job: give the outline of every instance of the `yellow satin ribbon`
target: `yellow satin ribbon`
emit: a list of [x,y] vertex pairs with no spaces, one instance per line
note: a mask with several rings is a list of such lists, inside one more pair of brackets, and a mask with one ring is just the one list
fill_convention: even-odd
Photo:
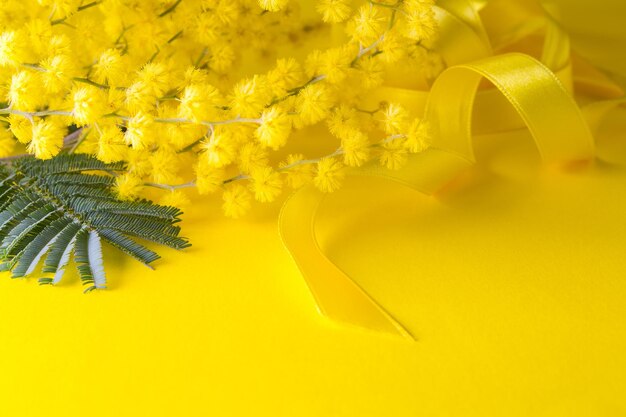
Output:
[[[478,119],[482,129],[514,129],[524,125],[529,129],[543,159],[548,162],[569,162],[594,159],[594,142],[588,125],[595,127],[608,111],[622,104],[624,100],[612,100],[588,106],[583,114],[570,93],[572,87],[563,86],[572,80],[567,35],[549,19],[538,20],[546,30],[542,53],[542,62],[526,54],[510,53],[491,56],[491,46],[474,4],[466,0],[446,0],[438,3],[437,15],[443,35],[438,48],[448,64],[453,64],[436,79],[429,93],[387,88],[382,89],[378,94],[415,106],[420,114],[425,106],[424,118],[432,128],[433,142],[427,151],[410,156],[407,166],[399,171],[391,171],[372,163],[351,173],[359,175],[375,175],[399,182],[427,194],[438,190],[475,162],[472,141],[472,119],[475,107],[482,112],[490,112],[503,121],[496,123],[490,118]],[[317,242],[315,231],[316,213],[325,195],[311,186],[306,186],[292,195],[283,207],[280,217],[280,231],[284,243],[302,272],[321,312],[333,320],[411,338],[411,334],[362,288],[324,255]],[[496,89],[478,90],[482,79],[489,81]],[[513,29],[524,33],[534,32],[518,25]],[[502,111],[504,101],[508,102],[508,110]],[[600,80],[599,85],[611,84],[606,80]],[[620,91],[606,87],[606,91]],[[489,7],[480,2],[478,7]]]

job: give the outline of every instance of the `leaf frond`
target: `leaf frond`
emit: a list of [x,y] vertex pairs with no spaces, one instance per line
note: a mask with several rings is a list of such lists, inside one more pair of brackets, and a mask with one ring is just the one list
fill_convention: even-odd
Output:
[[88,155],[61,155],[45,162],[28,156],[14,160],[9,168],[0,165],[0,270],[11,271],[13,277],[31,276],[42,262],[41,272],[54,275],[38,279],[41,285],[60,283],[72,255],[86,292],[106,287],[106,277],[102,253],[102,240],[148,266],[160,257],[157,253],[135,241],[133,237],[164,245],[176,249],[184,249],[190,245],[186,238],[179,237],[180,229],[177,224],[182,213],[178,208],[158,205],[146,200],[127,202],[118,200],[112,191],[114,178],[108,174],[126,169],[123,163],[106,164]]

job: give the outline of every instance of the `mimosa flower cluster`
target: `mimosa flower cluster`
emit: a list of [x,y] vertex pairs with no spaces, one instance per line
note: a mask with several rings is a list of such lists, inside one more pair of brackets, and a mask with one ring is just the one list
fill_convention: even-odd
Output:
[[[284,0],[2,0],[0,8],[0,158],[26,152],[45,160],[62,153],[90,153],[105,162],[126,161],[127,171],[116,178],[116,191],[121,199],[140,199],[147,186],[163,189],[164,204],[181,205],[187,200],[186,189],[195,187],[200,194],[222,192],[224,214],[237,218],[249,211],[252,201],[271,202],[287,187],[299,187],[310,182],[326,193],[338,189],[348,167],[358,167],[374,158],[390,169],[400,169],[411,152],[422,152],[428,145],[428,127],[399,104],[382,101],[376,109],[363,107],[369,92],[381,86],[394,66],[410,67],[431,76],[440,70],[441,62],[430,46],[436,33],[433,0],[319,0],[315,3]],[[308,157],[299,153],[286,155],[280,150],[289,142],[292,132],[322,123],[337,140],[337,151],[322,157]],[[289,55],[289,50],[300,48],[304,39],[322,38],[325,49],[311,49],[301,61]],[[251,63],[272,61],[261,72]],[[327,39],[337,39],[329,48]]]

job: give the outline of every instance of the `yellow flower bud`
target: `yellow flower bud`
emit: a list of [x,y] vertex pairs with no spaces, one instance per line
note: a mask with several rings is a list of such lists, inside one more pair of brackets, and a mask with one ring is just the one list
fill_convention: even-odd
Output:
[[122,200],[131,201],[138,199],[143,189],[143,181],[138,177],[132,174],[125,174],[117,177],[115,181],[114,191],[118,198]]
[[107,97],[103,91],[93,86],[88,86],[86,87],[82,87],[75,91],[73,95],[73,106],[72,115],[77,126],[82,126],[92,124],[108,112]]
[[284,146],[291,131],[292,124],[289,116],[281,111],[278,107],[274,106],[269,109],[264,111],[261,117],[261,123],[255,132],[255,135],[261,144],[276,150],[283,146]]
[[224,213],[227,217],[235,218],[239,218],[246,214],[249,210],[251,205],[251,196],[249,191],[245,187],[240,184],[232,184],[223,192],[223,205],[222,205]]
[[279,174],[269,167],[263,167],[256,170],[251,173],[252,182],[250,187],[253,192],[256,199],[261,202],[271,202],[282,192],[282,181]]
[[63,139],[66,132],[66,128],[56,123],[49,119],[45,120],[40,120],[35,123],[32,130],[32,138],[27,147],[28,152],[34,155],[39,159],[49,159],[57,155],[60,151],[63,145]]
[[340,187],[344,177],[345,177],[344,166],[337,158],[327,157],[320,160],[317,164],[315,176],[313,180],[314,185],[322,192],[331,192],[336,190]]
[[319,0],[317,3],[316,8],[319,13],[322,14],[322,19],[326,22],[333,23],[337,23],[342,22],[349,18],[352,11],[349,0]]
[[27,71],[20,71],[11,77],[11,85],[10,85],[7,98],[10,103],[12,108],[23,111],[35,111],[44,101],[44,96],[43,85],[40,74],[38,73]]

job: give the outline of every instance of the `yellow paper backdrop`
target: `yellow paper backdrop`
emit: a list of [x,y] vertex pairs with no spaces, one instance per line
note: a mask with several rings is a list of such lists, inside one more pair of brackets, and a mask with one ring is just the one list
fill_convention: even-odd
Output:
[[[327,255],[360,283],[418,338],[416,342],[337,324],[317,314],[312,297],[279,238],[276,222],[280,201],[241,221],[224,220],[215,198],[199,199],[185,216],[184,232],[195,245],[183,253],[165,250],[155,273],[112,251],[105,252],[111,290],[82,295],[75,277],[58,287],[37,287],[35,280],[11,280],[4,274],[0,279],[0,416],[423,416],[626,416],[626,302],[626,169],[602,163],[565,173],[543,166],[526,131],[477,137],[477,165],[433,198],[383,180],[353,178],[321,208],[320,240]],[[626,131],[625,119],[618,114],[608,124],[614,132]],[[294,139],[302,142],[321,133],[309,129]]]

